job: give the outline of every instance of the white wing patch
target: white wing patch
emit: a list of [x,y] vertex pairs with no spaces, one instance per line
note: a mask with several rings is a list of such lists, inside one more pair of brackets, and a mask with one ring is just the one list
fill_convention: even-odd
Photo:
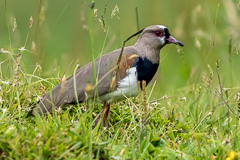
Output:
[[124,99],[126,97],[132,97],[137,96],[138,92],[138,88],[137,83],[138,82],[137,77],[136,67],[132,67],[126,71],[127,75],[126,77],[119,82],[118,88],[114,91],[107,94],[99,97],[100,99],[100,100],[109,102],[110,103],[112,101],[118,101]]

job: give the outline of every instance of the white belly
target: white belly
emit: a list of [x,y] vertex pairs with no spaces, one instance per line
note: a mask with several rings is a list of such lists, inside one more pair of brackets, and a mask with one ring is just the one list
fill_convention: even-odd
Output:
[[138,92],[138,88],[137,83],[138,82],[137,77],[136,67],[132,67],[125,72],[127,72],[127,76],[119,82],[117,90],[116,90],[105,95],[99,97],[100,99],[100,100],[109,102],[109,103],[113,101],[118,101],[126,98],[127,97],[133,97],[137,96]]

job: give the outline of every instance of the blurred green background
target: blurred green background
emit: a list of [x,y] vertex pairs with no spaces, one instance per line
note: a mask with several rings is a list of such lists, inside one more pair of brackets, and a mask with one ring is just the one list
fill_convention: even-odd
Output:
[[[42,66],[41,77],[56,77],[65,73],[67,78],[72,74],[76,64],[84,65],[91,60],[93,51],[95,59],[103,52],[103,54],[121,47],[123,41],[128,37],[140,29],[154,24],[161,24],[167,26],[173,36],[184,43],[185,47],[181,48],[174,45],[169,45],[163,48],[161,52],[161,64],[157,74],[154,79],[157,83],[153,97],[160,97],[166,94],[170,94],[177,90],[184,90],[186,86],[191,87],[201,81],[203,73],[208,71],[208,64],[215,70],[215,62],[220,58],[221,75],[223,79],[225,87],[238,87],[240,76],[239,72],[240,64],[240,60],[238,55],[240,46],[239,36],[240,32],[240,0],[201,0],[196,1],[190,0],[181,1],[171,0],[166,1],[164,0],[100,0],[95,1],[94,9],[90,8],[92,2],[88,0],[60,0],[56,1],[38,0],[0,0],[0,47],[17,54],[22,46],[26,43],[25,49],[29,51],[24,51],[22,56],[21,65],[26,72],[31,74],[38,63]],[[1,54],[0,57],[3,76],[9,77],[11,74],[10,56]],[[32,28],[29,29],[29,20],[32,15],[33,23]],[[93,39],[92,44],[89,34],[89,29],[93,31]],[[126,44],[131,45],[135,43],[137,38],[134,38]],[[111,17],[114,8],[119,10],[115,16]],[[138,27],[137,20],[136,7],[138,12],[139,25]],[[95,8],[95,18],[93,13]],[[104,27],[100,21],[104,22]],[[29,31],[29,37],[27,37]]]

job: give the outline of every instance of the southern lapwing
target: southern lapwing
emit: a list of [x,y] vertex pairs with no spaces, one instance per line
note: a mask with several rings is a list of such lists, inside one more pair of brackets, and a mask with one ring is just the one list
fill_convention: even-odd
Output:
[[[152,25],[138,32],[140,36],[136,43],[132,46],[125,47],[123,50],[119,49],[115,50],[100,57],[95,60],[95,72],[93,72],[92,61],[81,68],[72,76],[52,89],[51,91],[43,95],[41,99],[31,112],[33,114],[37,113],[42,114],[49,112],[51,113],[54,108],[62,107],[67,104],[72,104],[77,103],[77,99],[81,103],[91,96],[86,91],[86,87],[89,83],[96,87],[91,92],[92,97],[97,95],[104,104],[101,112],[95,121],[96,125],[103,116],[103,124],[105,128],[110,108],[110,102],[119,101],[131,96],[137,96],[138,92],[138,82],[146,81],[146,86],[153,78],[159,66],[160,54],[161,48],[168,44],[172,43],[177,45],[184,46],[182,43],[170,35],[168,28],[162,25]],[[97,81],[96,80],[92,77],[97,77]]]

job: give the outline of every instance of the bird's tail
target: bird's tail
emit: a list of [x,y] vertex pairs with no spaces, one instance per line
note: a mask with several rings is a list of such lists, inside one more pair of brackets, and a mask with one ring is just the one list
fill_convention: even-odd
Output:
[[68,94],[68,91],[61,85],[63,84],[59,84],[50,91],[43,95],[42,97],[33,108],[31,112],[28,114],[33,114],[33,115],[37,113],[41,115],[46,113],[47,112],[52,113],[53,110],[57,108],[62,106],[67,103],[71,103],[76,98],[67,96],[73,94]]

